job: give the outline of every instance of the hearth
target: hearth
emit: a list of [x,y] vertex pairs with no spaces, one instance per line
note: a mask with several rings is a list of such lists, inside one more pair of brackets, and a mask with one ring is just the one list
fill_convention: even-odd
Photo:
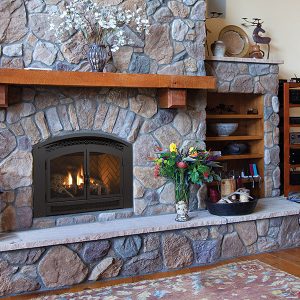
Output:
[[96,134],[73,134],[67,136],[57,137],[50,139],[43,143],[39,144],[33,149],[34,167],[33,181],[34,183],[34,202],[33,209],[34,217],[41,217],[65,214],[112,209],[127,208],[132,207],[132,187],[133,183],[132,174],[132,145],[118,139]]

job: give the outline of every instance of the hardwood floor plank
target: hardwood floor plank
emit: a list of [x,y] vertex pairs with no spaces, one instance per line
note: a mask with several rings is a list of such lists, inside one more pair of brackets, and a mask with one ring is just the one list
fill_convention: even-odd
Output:
[[298,254],[296,253],[283,252],[279,254],[270,254],[274,257],[276,257],[280,259],[285,260],[289,262],[291,262],[295,264],[300,264],[300,256],[298,252]]

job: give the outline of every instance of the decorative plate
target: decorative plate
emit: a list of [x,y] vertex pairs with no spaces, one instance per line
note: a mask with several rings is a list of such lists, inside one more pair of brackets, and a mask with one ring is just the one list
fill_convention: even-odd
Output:
[[237,26],[233,25],[229,25],[229,26],[224,27],[221,31],[218,39],[224,42],[226,47],[226,51],[225,54],[226,56],[235,57],[245,57],[247,54],[249,50],[249,38],[245,31],[241,28]]

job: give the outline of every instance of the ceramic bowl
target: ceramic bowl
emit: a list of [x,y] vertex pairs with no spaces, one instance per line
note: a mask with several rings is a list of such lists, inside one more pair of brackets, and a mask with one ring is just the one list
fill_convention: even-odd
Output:
[[244,143],[233,142],[226,145],[222,150],[222,154],[225,155],[234,155],[243,154],[247,152],[249,147],[248,144]]
[[238,123],[213,123],[209,125],[209,126],[212,132],[219,136],[228,136],[232,134],[236,131],[238,127]]

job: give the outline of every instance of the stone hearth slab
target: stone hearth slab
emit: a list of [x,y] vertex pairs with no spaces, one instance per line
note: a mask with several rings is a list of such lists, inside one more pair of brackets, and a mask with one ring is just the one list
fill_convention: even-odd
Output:
[[0,248],[0,252],[5,251],[31,248],[88,241],[98,240],[131,235],[164,231],[213,225],[218,225],[262,219],[294,215],[300,214],[300,205],[286,200],[284,197],[272,198],[260,199],[260,200],[254,213],[250,215],[240,216],[221,217],[212,215],[207,211],[190,212],[191,220],[183,223],[176,222],[174,214],[124,219],[95,223],[83,224],[35,230],[24,231],[1,235]]

